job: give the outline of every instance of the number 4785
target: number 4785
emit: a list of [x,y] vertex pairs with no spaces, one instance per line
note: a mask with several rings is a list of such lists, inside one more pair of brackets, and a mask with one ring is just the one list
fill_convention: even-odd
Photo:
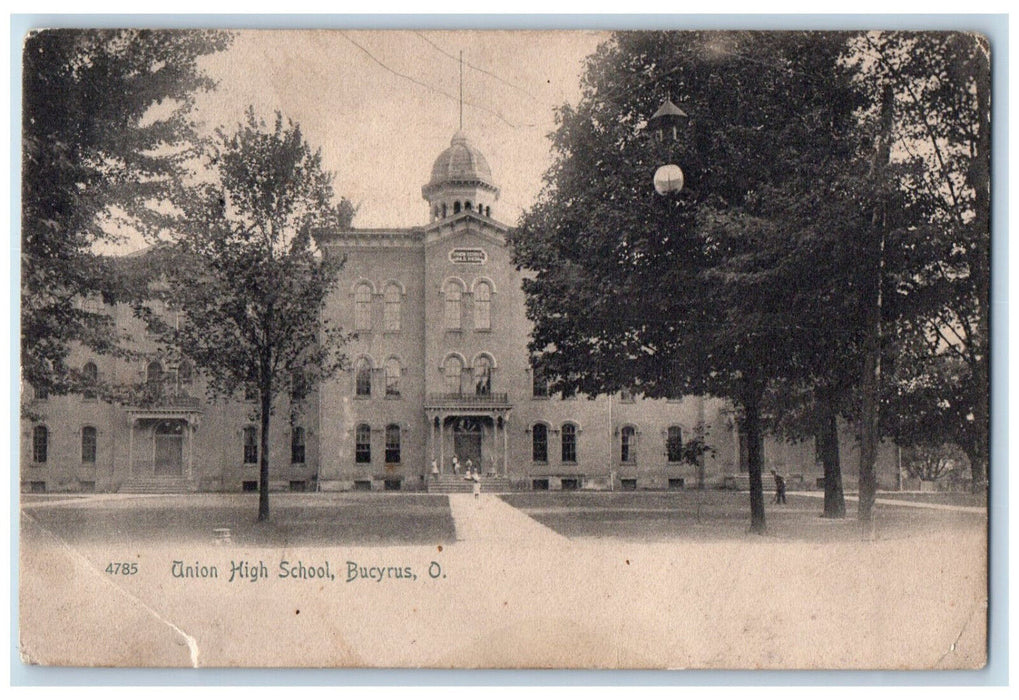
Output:
[[110,562],[105,570],[106,573],[116,575],[133,575],[138,573],[138,564],[131,562]]

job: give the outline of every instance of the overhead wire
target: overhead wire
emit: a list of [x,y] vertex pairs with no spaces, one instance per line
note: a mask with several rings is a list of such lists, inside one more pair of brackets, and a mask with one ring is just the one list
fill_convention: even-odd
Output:
[[[371,60],[390,73],[426,89],[441,95],[454,102],[459,103],[459,98],[441,89],[392,68],[377,57],[372,52],[349,36],[346,32],[340,31],[342,36],[368,56]],[[463,104],[484,112],[490,113],[508,126],[515,129],[521,127],[538,128],[537,124],[529,123],[515,124],[497,110],[463,100]]]
[[[489,76],[508,86],[517,90],[528,96],[531,100],[538,101],[531,93],[496,74],[490,71],[475,65],[467,61],[463,61],[464,65],[474,70]],[[459,61],[460,59],[447,52],[425,36],[421,31],[414,31],[414,34],[427,43],[438,52],[454,61]]]

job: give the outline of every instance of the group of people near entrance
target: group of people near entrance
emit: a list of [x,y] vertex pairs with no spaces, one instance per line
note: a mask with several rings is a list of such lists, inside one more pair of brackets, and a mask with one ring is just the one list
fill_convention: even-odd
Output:
[[[472,461],[469,458],[464,466],[464,479],[473,482],[473,492],[475,499],[479,498],[481,489],[480,470],[474,468]],[[458,457],[454,456],[452,460],[453,473],[459,475],[461,467]],[[439,470],[437,462],[433,459],[431,472],[432,478],[437,480],[439,475]]]

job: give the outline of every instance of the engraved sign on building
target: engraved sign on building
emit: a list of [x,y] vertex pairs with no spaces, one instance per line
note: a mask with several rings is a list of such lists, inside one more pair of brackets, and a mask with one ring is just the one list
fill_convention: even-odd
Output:
[[449,251],[449,259],[452,263],[459,264],[484,264],[487,260],[487,254],[485,250],[480,248],[456,248]]

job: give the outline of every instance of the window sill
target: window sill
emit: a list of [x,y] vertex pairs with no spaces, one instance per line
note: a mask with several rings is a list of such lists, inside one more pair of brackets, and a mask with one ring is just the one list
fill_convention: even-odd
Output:
[[387,400],[401,400],[402,396],[398,394],[394,395],[390,394],[386,394],[384,398]]
[[531,400],[542,401],[546,401],[550,400],[550,396],[533,396],[532,394]]

